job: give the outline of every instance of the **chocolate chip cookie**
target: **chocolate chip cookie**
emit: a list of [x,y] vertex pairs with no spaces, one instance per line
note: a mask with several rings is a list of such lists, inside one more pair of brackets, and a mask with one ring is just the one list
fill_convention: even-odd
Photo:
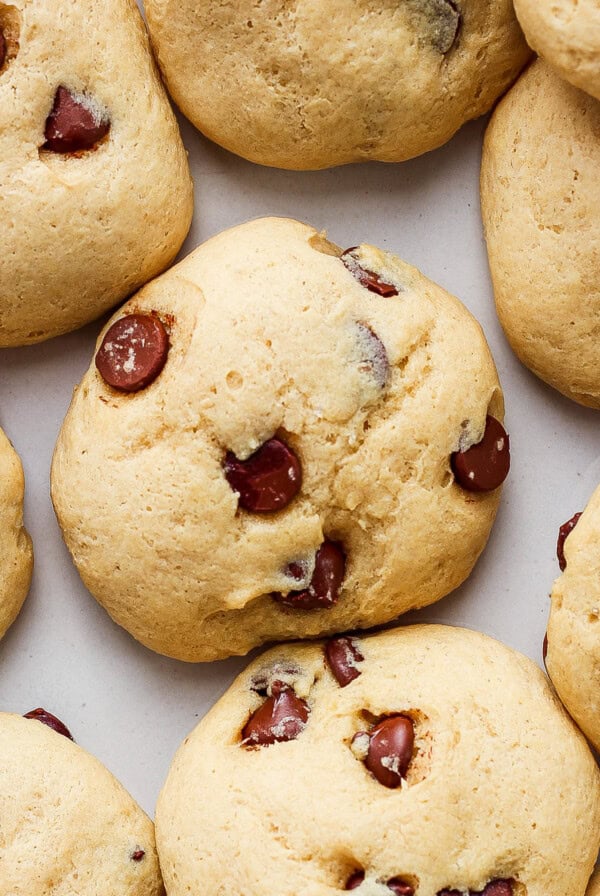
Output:
[[210,0],[146,0],[145,6],[155,51],[169,90],[185,115],[206,135],[228,149],[252,161],[281,168],[315,169],[364,160],[403,161],[442,145],[467,121],[484,114],[515,78],[530,55],[509,0],[409,0],[384,4],[370,0],[331,0],[326,5],[310,0],[290,2],[244,0],[233,5]]
[[32,573],[33,557],[31,540],[23,525],[24,478],[21,463],[8,439],[0,428],[0,637],[3,636],[16,617],[28,592]]
[[263,219],[234,228],[207,242],[172,270],[146,287],[116,314],[100,337],[95,359],[77,391],[57,443],[52,472],[53,499],[64,537],[85,584],[115,619],[143,643],[168,655],[195,662],[244,652],[265,641],[310,636],[383,622],[442,597],[465,580],[487,540],[509,464],[509,439],[503,427],[503,400],[494,365],[479,325],[457,300],[396,257],[366,245],[342,251],[309,226],[283,219]]
[[192,187],[185,152],[172,111],[154,66],[142,19],[134,3],[124,0],[82,0],[66,3],[50,0],[8,0],[0,5],[0,209],[2,224],[0,239],[0,347],[32,343],[77,328],[108,310],[160,272],[173,260],[186,235],[192,215]]
[[157,845],[168,896],[201,892],[211,896],[230,890],[252,896],[332,895],[352,889],[364,896],[583,896],[600,843],[600,774],[590,750],[554,695],[543,673],[531,661],[481,633],[440,626],[414,626],[367,637],[338,637],[328,643],[281,645],[255,660],[186,739],[176,755],[156,808]]

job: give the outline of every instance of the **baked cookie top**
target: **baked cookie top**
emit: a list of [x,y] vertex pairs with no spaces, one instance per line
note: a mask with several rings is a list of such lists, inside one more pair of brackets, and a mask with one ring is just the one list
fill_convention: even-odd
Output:
[[33,556],[31,540],[24,527],[23,520],[24,478],[20,461],[4,432],[0,428],[0,637],[3,636],[16,617],[28,592],[32,574]]
[[369,159],[400,162],[444,144],[464,122],[485,113],[514,79],[530,55],[509,0],[405,0],[401,3],[366,0],[330,0],[325,8],[320,0],[298,0],[294,2],[241,0],[234,5],[208,0],[147,0],[145,5],[154,48],[169,90],[186,116],[206,135],[228,149],[255,162],[282,168],[315,169]]
[[323,896],[354,888],[360,896],[577,896],[583,894],[597,854],[600,835],[600,774],[586,743],[556,699],[544,675],[531,661],[480,633],[440,626],[413,626],[366,637],[335,639],[327,644],[295,644],[276,647],[254,661],[185,740],[176,755],[158,803],[156,817],[157,844],[167,891],[172,896],[201,891],[209,896],[230,888],[252,896]]
[[[2,836],[0,840],[0,891],[6,896],[79,896],[164,896],[154,841],[154,826],[125,790],[102,764],[71,741],[68,730],[54,717],[38,709],[31,719],[5,713],[0,714],[0,813],[2,820]],[[38,722],[41,713],[46,724]]]
[[546,665],[550,676],[561,699],[574,719],[596,748],[600,751],[600,487],[595,491],[583,513],[577,514],[561,528],[559,539],[559,561],[564,573],[555,581],[551,596],[551,608],[548,628]]
[[515,11],[530,46],[552,66],[560,76],[600,100],[600,67],[597,62],[600,55],[600,6],[596,0],[514,0]]
[[192,213],[192,188],[186,155],[170,105],[156,72],[141,16],[132,0],[13,0],[0,4],[0,217],[3,223],[0,258],[0,347],[35,342],[78,327],[100,315],[165,268],[172,261],[187,233]]
[[563,81],[544,61],[535,61],[496,109],[485,136],[481,175],[481,202],[490,266],[498,315],[514,352],[533,372],[562,393],[584,405],[600,407],[600,172],[600,103]]
[[501,425],[504,404],[494,365],[479,325],[458,301],[396,257],[365,245],[343,252],[309,226],[285,219],[262,219],[231,229],[207,242],[169,272],[146,287],[116,314],[99,339],[96,357],[77,390],[56,447],[52,475],[53,500],[66,542],[86,585],[119,623],[152,649],[186,660],[207,660],[247,651],[265,640],[295,638],[380,622],[438,599],[464,581],[487,539],[500,498],[498,486],[508,470],[508,439]]

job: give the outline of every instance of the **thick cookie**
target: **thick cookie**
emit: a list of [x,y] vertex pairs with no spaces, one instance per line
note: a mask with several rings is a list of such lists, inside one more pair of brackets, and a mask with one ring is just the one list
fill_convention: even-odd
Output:
[[563,78],[600,100],[600,5],[597,0],[514,0],[515,10],[530,46],[551,65]]
[[68,731],[56,718],[38,709],[27,718],[5,713],[0,714],[0,816],[2,820],[0,844],[0,892],[5,896],[100,896],[164,896],[155,847],[153,825],[136,803],[101,763],[72,742]]
[[120,310],[101,337],[96,358],[77,391],[60,434],[53,463],[52,496],[64,536],[85,584],[113,617],[143,643],[166,655],[196,662],[243,652],[266,640],[297,638],[382,622],[442,597],[465,579],[485,544],[500,498],[498,487],[508,470],[508,440],[502,428],[503,402],[494,365],[479,325],[457,300],[396,257],[365,245],[343,253],[311,228],[288,219],[262,219],[231,229],[204,244],[171,271],[149,285]]
[[536,61],[497,107],[485,136],[481,177],[481,203],[498,316],[517,357],[537,375],[571,399],[592,407],[600,407],[600,150],[600,104],[560,79],[544,61]]
[[171,263],[187,234],[192,212],[192,189],[186,156],[172,111],[154,67],[141,16],[132,0],[6,0],[0,7],[0,347],[35,342],[76,328],[105,312]]
[[326,6],[316,0],[294,2],[242,0],[233,5],[210,0],[146,0],[145,6],[154,47],[169,90],[186,116],[206,135],[228,149],[253,161],[282,168],[315,169],[370,159],[401,162],[442,145],[467,121],[484,114],[514,79],[530,55],[509,0],[410,0],[383,4],[365,0],[330,0]]
[[555,582],[551,596],[551,609],[547,637],[547,669],[559,695],[569,712],[596,748],[600,751],[600,486],[592,496],[584,512],[575,516],[560,529],[558,546],[559,562],[564,572]]
[[32,574],[33,558],[31,540],[23,525],[23,511],[24,483],[22,466],[14,450],[4,434],[0,429],[0,637],[3,636],[16,617],[28,592]]
[[440,626],[414,626],[359,639],[337,638],[327,644],[281,645],[253,661],[180,747],[158,802],[156,817],[157,844],[168,896],[200,892],[210,896],[230,891],[251,896],[324,896],[351,889],[368,896],[583,896],[600,842],[600,775],[588,747],[555,698],[542,671],[524,657],[480,633]]

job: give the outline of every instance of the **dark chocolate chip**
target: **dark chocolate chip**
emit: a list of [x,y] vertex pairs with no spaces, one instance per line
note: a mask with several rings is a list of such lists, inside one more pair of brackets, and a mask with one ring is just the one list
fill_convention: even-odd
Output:
[[169,341],[167,333],[160,319],[154,316],[139,314],[131,314],[118,319],[108,330],[96,355],[95,361],[97,369],[107,384],[120,391],[133,392],[143,389],[156,379],[163,368],[169,351]]
[[223,466],[225,476],[231,488],[239,494],[239,506],[245,510],[257,513],[273,512],[285,508],[299,492],[302,482],[302,472],[299,459],[287,444],[277,437],[267,441],[255,452],[245,460],[240,460],[231,452],[227,452]]
[[374,727],[369,733],[369,743],[367,755],[364,761],[367,768],[382,785],[389,788],[397,788],[405,777],[412,758],[414,743],[414,728],[412,720],[408,716],[396,715],[385,719]]
[[2,30],[0,27],[0,70],[3,67],[6,59],[6,52],[7,50],[6,45],[6,41]]
[[[292,591],[285,595],[278,593],[272,595],[277,601],[295,609],[313,610],[330,608],[337,602],[340,588],[344,578],[346,561],[344,552],[340,543],[325,540],[316,553],[314,571],[308,588],[300,591]],[[288,567],[286,571],[293,576]]]
[[274,681],[271,687],[271,695],[252,715],[246,723],[242,731],[242,740],[245,746],[264,746],[297,738],[304,728],[308,719],[309,709],[306,701],[298,697],[290,686],[280,681]]
[[130,857],[132,861],[139,862],[145,857],[145,851],[140,848],[136,848],[136,850],[132,853]]
[[451,464],[457,483],[468,491],[481,492],[493,490],[499,487],[508,475],[510,463],[509,438],[502,425],[495,418],[488,415],[486,419],[486,426],[482,440],[466,450],[453,453],[451,457]]
[[564,545],[565,541],[577,524],[583,512],[578,512],[564,524],[560,526],[556,549],[560,570],[564,571],[566,567],[566,559],[564,553]]
[[542,648],[542,650],[544,665],[546,664],[547,655],[548,649],[548,638],[547,631],[544,636]]
[[398,295],[398,289],[392,284],[388,283],[380,278],[377,274],[361,266],[354,253],[357,247],[353,247],[348,249],[342,254],[341,259],[344,265],[361,285],[369,290],[383,297],[390,297]]
[[432,20],[432,43],[435,49],[443,55],[451,50],[457,39],[461,23],[461,15],[456,3],[451,0],[426,0],[429,7]]
[[24,713],[24,718],[37,720],[53,730],[57,733],[66,737],[72,741],[74,740],[68,728],[56,717],[42,708],[38,708],[25,714]]
[[45,141],[43,149],[62,154],[75,153],[94,149],[110,130],[110,121],[107,115],[99,109],[91,98],[83,95],[74,95],[65,86],[59,86],[56,92],[52,109],[46,121],[45,130]]
[[385,387],[389,374],[389,361],[385,347],[379,338],[366,323],[357,322],[359,348],[361,355],[358,366],[360,370],[370,375],[381,389]]
[[325,647],[325,653],[327,661],[334,676],[340,687],[345,687],[360,676],[361,672],[357,664],[365,659],[359,649],[357,640],[350,637],[338,637],[328,641]]
[[[490,882],[480,891],[469,890],[469,896],[513,896],[513,887],[514,881],[511,879],[497,879]],[[463,896],[461,891],[454,889],[444,889],[438,892],[437,896]]]
[[356,888],[360,886],[363,882],[365,877],[365,873],[361,870],[357,870],[350,875],[346,882],[345,890],[351,890]]
[[414,887],[399,877],[394,877],[387,881],[386,886],[397,896],[414,896]]

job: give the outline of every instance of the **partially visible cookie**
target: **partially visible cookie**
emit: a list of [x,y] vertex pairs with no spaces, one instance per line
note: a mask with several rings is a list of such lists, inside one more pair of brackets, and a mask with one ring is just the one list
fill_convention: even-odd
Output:
[[153,824],[124,789],[101,763],[71,741],[69,732],[55,717],[38,709],[27,718],[5,713],[0,714],[0,892],[6,896],[160,896],[164,894],[155,847]]
[[509,439],[503,428],[503,399],[493,361],[479,325],[460,302],[396,257],[366,244],[343,252],[310,227],[291,220],[266,218],[231,229],[210,240],[124,305],[100,336],[96,356],[77,391],[57,442],[52,471],[52,495],[64,537],[86,586],[116,621],[153,650],[193,662],[246,652],[264,641],[297,638],[376,624],[439,599],[466,579],[488,538],[509,464]]
[[545,62],[538,60],[530,67],[496,109],[485,135],[481,175],[481,204],[497,311],[508,340],[517,355],[535,374],[567,396],[587,406],[600,408],[600,178],[600,103],[563,81]]
[[551,596],[551,609],[547,635],[547,669],[558,694],[572,716],[596,748],[600,751],[600,487],[597,487],[584,512],[575,516],[561,528],[558,546],[559,561],[563,572],[554,585]]
[[32,574],[33,556],[31,540],[23,525],[24,478],[21,463],[5,434],[0,430],[0,637],[3,636],[16,617],[28,592]]
[[552,66],[557,73],[575,86],[600,99],[600,5],[597,0],[514,0],[515,11],[530,46]]
[[509,86],[531,54],[518,25],[511,0],[404,0],[385,4],[364,0],[328,0],[327,5],[311,0],[283,3],[279,0],[240,0],[232,5],[213,0],[146,0],[145,6],[155,51],[169,90],[186,116],[206,135],[228,149],[252,161],[281,168],[316,169],[370,159],[399,162],[443,145],[465,122],[484,114]]
[[179,748],[158,802],[156,816],[157,845],[168,896],[233,892],[251,896],[334,896],[351,889],[364,896],[583,896],[600,843],[600,774],[587,744],[560,705],[541,670],[529,660],[483,634],[441,626],[414,626],[367,637],[335,639],[327,643],[282,645],[259,657],[245,670]]

